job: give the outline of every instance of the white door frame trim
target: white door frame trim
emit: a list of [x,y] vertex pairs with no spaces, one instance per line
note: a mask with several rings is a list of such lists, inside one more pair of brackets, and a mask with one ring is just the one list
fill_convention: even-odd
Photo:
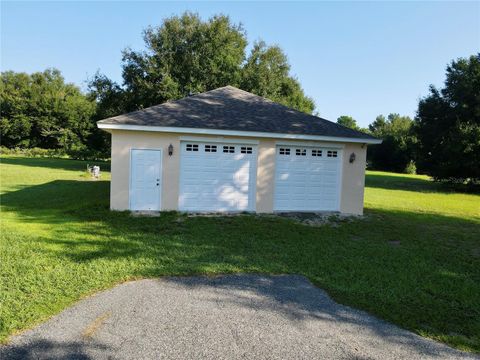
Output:
[[[339,166],[340,166],[338,177],[338,182],[339,182],[337,190],[338,191],[338,195],[337,199],[338,203],[337,206],[338,210],[337,211],[341,212],[342,206],[341,207],[342,202],[343,188],[343,175],[344,163],[343,163],[345,158],[344,155],[345,151],[343,148],[340,152],[340,162]],[[351,165],[353,164],[348,164]]]
[[160,174],[159,181],[159,188],[160,186],[159,193],[159,209],[154,211],[161,211],[163,208],[162,204],[163,198],[162,194],[163,190],[163,148],[130,148],[129,153],[130,151],[129,158],[129,191],[128,193],[129,211],[136,211],[132,209],[132,186],[133,176],[132,172],[133,166],[132,168],[133,160],[132,162],[133,154],[133,150],[143,150],[160,151],[160,159],[159,170]]
[[344,144],[331,143],[319,142],[311,142],[291,141],[276,141],[275,144],[277,147],[280,146],[292,146],[299,147],[320,148],[324,148],[341,149],[346,148]]
[[240,144],[253,145],[257,145],[259,144],[259,140],[255,140],[238,138],[228,138],[218,137],[184,136],[180,136],[180,141],[183,142],[190,142],[213,143],[225,143]]

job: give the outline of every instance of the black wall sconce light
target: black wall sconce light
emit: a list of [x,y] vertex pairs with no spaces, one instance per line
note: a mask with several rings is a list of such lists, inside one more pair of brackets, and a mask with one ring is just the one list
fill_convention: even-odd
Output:
[[349,162],[352,163],[354,162],[356,157],[355,153],[351,153],[350,157],[349,158]]
[[168,147],[168,155],[171,156],[173,155],[173,146],[171,143]]

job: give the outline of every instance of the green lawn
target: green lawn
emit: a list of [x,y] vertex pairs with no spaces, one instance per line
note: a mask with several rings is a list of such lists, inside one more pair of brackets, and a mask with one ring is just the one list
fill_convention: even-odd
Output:
[[10,158],[2,158],[1,171],[0,318],[0,340],[5,341],[8,335],[39,323],[86,295],[128,279],[178,274],[212,274],[237,272],[292,273],[305,275],[339,302],[359,308],[406,328],[465,350],[480,352],[480,195],[448,192],[425,177],[376,172],[368,172],[365,204],[367,217],[328,226],[314,227],[299,224],[287,219],[268,216],[245,215],[234,217],[188,217],[175,213],[163,213],[159,218],[133,217],[126,213],[115,213],[108,210],[109,174],[104,172],[103,181],[92,181],[84,174],[85,162],[66,160]]

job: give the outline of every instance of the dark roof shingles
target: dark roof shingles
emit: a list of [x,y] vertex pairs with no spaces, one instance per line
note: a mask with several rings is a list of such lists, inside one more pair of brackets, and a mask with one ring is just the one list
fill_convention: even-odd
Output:
[[213,129],[258,132],[262,132],[354,138],[376,139],[370,135],[344,127],[340,125],[319,117],[300,112],[264,98],[230,86],[227,86],[210,91],[125,114],[99,121],[98,124],[115,124],[149,126]]

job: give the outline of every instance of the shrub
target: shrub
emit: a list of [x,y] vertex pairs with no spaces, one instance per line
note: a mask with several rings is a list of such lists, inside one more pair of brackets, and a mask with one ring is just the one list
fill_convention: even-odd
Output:
[[413,160],[409,160],[411,161],[406,165],[404,172],[404,173],[409,174],[416,174],[417,170],[415,162]]
[[4,146],[0,146],[0,155],[9,155],[16,156],[33,157],[56,158],[68,158],[82,160],[88,160],[92,161],[103,160],[108,160],[108,157],[103,154],[102,152],[94,150],[86,149],[71,150],[67,152],[61,149],[45,149],[36,147],[32,148],[21,148],[17,147],[13,148],[8,148]]

